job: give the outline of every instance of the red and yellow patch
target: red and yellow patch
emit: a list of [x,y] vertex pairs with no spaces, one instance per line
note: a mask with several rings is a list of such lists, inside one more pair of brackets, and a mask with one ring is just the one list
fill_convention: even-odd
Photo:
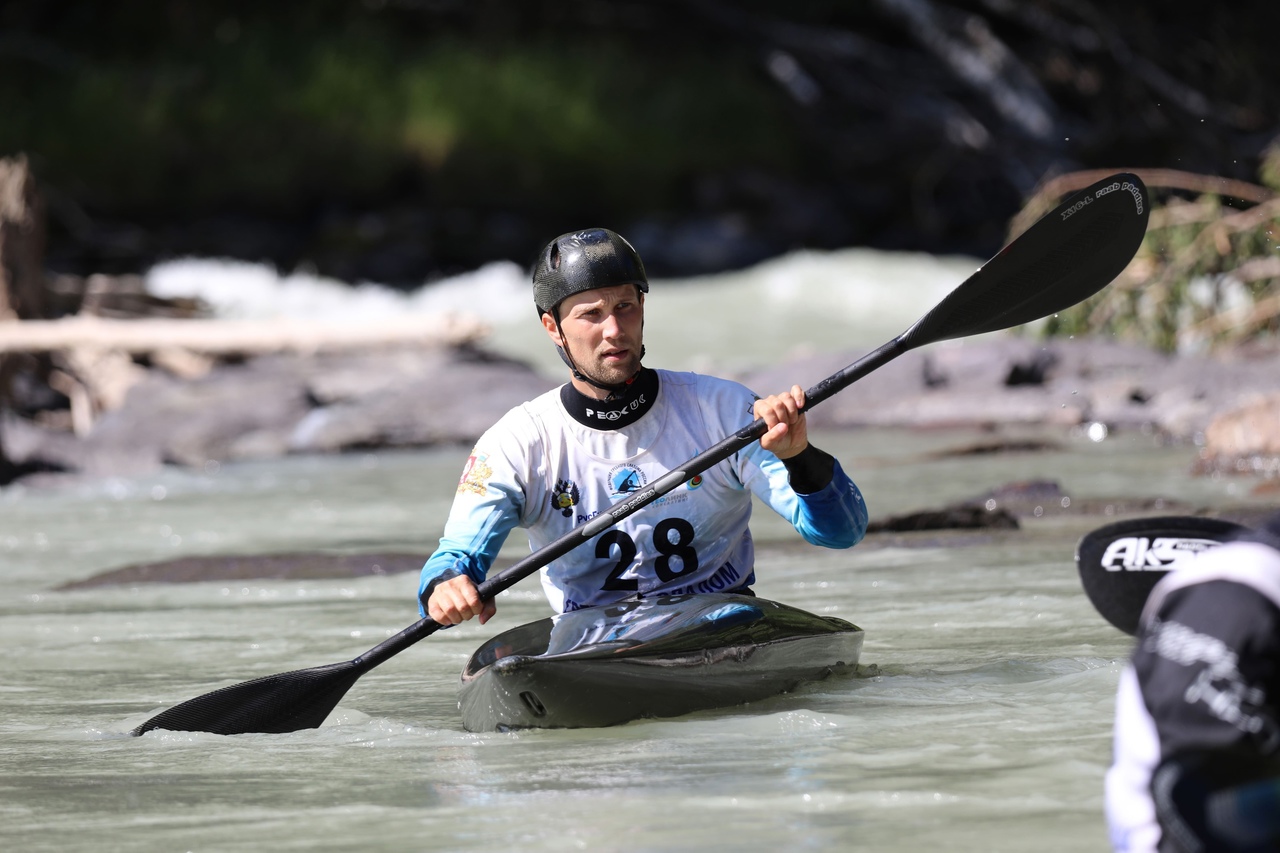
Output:
[[487,483],[493,472],[491,467],[487,462],[487,454],[474,452],[468,459],[457,488],[457,493],[470,493],[483,496],[487,490]]

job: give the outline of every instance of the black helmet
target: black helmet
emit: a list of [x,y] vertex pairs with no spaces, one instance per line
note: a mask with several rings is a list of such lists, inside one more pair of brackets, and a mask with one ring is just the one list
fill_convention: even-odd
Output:
[[620,235],[608,229],[595,228],[563,234],[552,241],[541,252],[533,272],[534,301],[540,316],[546,313],[556,314],[555,310],[566,297],[588,290],[625,284],[635,284],[641,292],[647,293],[649,288],[643,264],[636,250]]

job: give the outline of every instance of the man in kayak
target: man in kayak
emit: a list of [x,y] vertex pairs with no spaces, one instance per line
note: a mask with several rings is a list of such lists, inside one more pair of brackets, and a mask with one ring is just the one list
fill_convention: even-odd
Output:
[[540,549],[760,417],[769,430],[756,442],[679,487],[542,569],[542,583],[551,605],[559,612],[651,595],[749,591],[755,579],[753,541],[748,527],[753,493],[791,523],[809,543],[832,548],[849,548],[862,539],[869,518],[860,492],[834,457],[808,443],[802,388],[760,399],[741,384],[706,376],[642,367],[644,304],[649,287],[640,257],[626,240],[608,229],[591,229],[558,236],[540,254],[533,273],[534,302],[545,331],[570,370],[570,382],[508,412],[480,438],[464,468],[440,544],[422,570],[418,596],[422,613],[446,626],[479,616],[482,624],[495,613],[494,601],[481,601],[476,590],[512,528],[525,527],[533,550]]
[[1113,849],[1127,853],[1178,851],[1280,851],[1280,517],[1279,513],[1240,540],[1209,549],[1188,565],[1170,572],[1153,589],[1145,605],[1133,658],[1121,675],[1116,707],[1114,760],[1106,778],[1106,810]]

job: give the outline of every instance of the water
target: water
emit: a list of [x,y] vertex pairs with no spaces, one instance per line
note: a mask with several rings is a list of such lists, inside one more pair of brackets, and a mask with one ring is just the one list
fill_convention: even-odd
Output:
[[[764,850],[1105,850],[1101,781],[1110,750],[1112,696],[1129,641],[1095,614],[1080,589],[1071,557],[1078,536],[1110,519],[1063,514],[1028,520],[1022,532],[917,538],[907,545],[870,541],[846,553],[812,550],[766,510],[757,513],[759,594],[854,621],[865,629],[864,674],[751,706],[600,730],[472,734],[461,731],[456,704],[457,675],[470,652],[492,633],[548,613],[537,583],[528,579],[500,597],[496,621],[436,634],[361,678],[323,728],[285,735],[124,734],[157,711],[214,688],[261,675],[350,659],[416,620],[416,577],[406,574],[353,579],[152,584],[57,591],[54,587],[124,565],[196,554],[371,551],[431,552],[464,455],[453,448],[234,465],[46,489],[14,487],[0,491],[0,560],[8,593],[0,605],[0,641],[8,653],[0,696],[0,845],[9,850]],[[839,455],[866,493],[873,516],[933,507],[1018,479],[1049,477],[1078,497],[1165,497],[1210,507],[1240,502],[1240,483],[1189,477],[1193,451],[1122,433],[1097,442],[1071,431],[1039,433],[1062,443],[1061,451],[937,460],[932,452],[992,439],[991,434],[883,431],[815,435],[815,442]],[[764,294],[761,276],[680,284],[686,317],[723,316],[725,329],[757,322],[727,291]],[[897,309],[882,308],[894,335],[966,274],[956,266]],[[744,346],[701,339],[685,355],[730,365]],[[870,344],[878,329],[852,321],[842,344]],[[822,304],[843,304],[836,283],[814,287]],[[808,292],[789,302],[797,318],[816,297]],[[523,539],[517,533],[504,555],[520,557]]]

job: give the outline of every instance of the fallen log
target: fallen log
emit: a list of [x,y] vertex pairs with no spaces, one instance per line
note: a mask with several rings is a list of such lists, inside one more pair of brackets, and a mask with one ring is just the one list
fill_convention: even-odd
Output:
[[118,320],[89,316],[80,316],[44,321],[14,321],[0,324],[0,352],[40,353],[73,350],[111,350],[139,354],[178,350],[208,355],[254,355],[285,352],[305,353],[403,345],[456,346],[479,341],[489,333],[488,327],[476,318],[455,313],[380,319],[372,324],[334,321],[167,319],[153,318]]

